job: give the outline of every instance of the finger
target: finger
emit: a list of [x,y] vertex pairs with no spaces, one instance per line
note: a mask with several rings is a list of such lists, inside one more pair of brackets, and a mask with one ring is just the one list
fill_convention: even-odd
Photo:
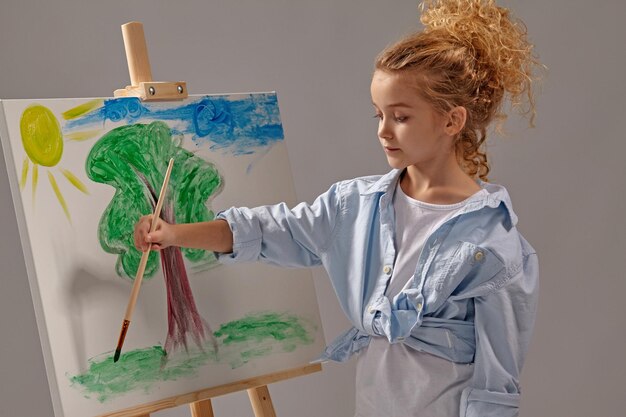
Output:
[[135,229],[133,235],[135,242],[135,247],[138,250],[143,251],[144,249],[146,232],[144,231],[145,227],[146,220],[146,216],[142,216],[139,220],[135,225]]
[[163,240],[164,236],[162,230],[157,230],[150,233],[146,236],[146,241],[152,244],[163,244]]
[[152,219],[152,215],[147,215],[142,217],[136,226],[135,236],[136,240],[136,245],[140,251],[144,251],[149,250],[150,246],[147,240],[147,236],[150,230],[151,221]]
[[142,228],[145,232],[146,234],[149,233],[152,223],[153,215],[147,215],[142,217]]
[[140,251],[143,251],[144,249],[145,240],[144,236],[145,236],[142,232],[142,225],[144,221],[144,217],[143,217],[139,219],[139,220],[135,225],[133,233],[133,237],[135,248]]
[[138,235],[143,236],[146,230],[147,224],[149,224],[149,220],[146,219],[146,216],[142,216],[136,224],[135,227],[135,233],[140,234]]

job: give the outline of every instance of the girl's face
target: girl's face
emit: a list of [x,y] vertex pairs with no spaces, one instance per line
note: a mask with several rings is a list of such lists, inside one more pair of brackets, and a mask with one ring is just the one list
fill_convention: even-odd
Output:
[[436,112],[432,106],[419,96],[414,75],[401,73],[394,73],[378,70],[374,73],[371,85],[371,95],[377,118],[379,119],[378,136],[386,154],[389,165],[393,168],[402,169],[411,165],[424,166],[442,163],[450,157],[453,138],[445,134],[444,129],[446,122],[445,118]]

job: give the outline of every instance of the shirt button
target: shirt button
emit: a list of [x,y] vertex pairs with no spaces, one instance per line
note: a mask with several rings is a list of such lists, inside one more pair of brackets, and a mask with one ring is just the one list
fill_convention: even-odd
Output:
[[384,266],[383,270],[385,274],[389,274],[392,270],[392,267],[388,265]]
[[416,306],[418,312],[422,311],[423,306],[422,303],[418,303]]
[[370,313],[374,313],[376,310],[373,306],[369,306],[368,308],[368,312]]
[[400,337],[397,338],[398,342],[399,340],[400,342],[405,340],[405,338],[400,336]]
[[483,259],[484,255],[484,253],[480,251],[479,251],[477,252],[476,252],[474,257],[476,261],[481,261]]

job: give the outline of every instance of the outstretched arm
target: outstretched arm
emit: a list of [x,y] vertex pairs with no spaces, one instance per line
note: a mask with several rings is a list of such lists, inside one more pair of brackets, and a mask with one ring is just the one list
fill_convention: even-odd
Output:
[[291,209],[284,203],[253,208],[233,207],[217,214],[217,220],[186,224],[170,224],[159,218],[154,232],[149,233],[152,215],[142,217],[136,225],[134,235],[135,245],[138,250],[143,251],[149,249],[158,250],[171,246],[175,246],[202,249],[216,252],[221,262],[261,261],[277,265],[296,267],[307,267],[321,264],[320,255],[333,237],[333,232],[337,224],[341,205],[338,184],[333,184],[327,192],[317,197],[313,204],[301,203]]
[[135,226],[134,237],[135,245],[138,250],[144,251],[150,248],[153,250],[160,250],[170,246],[174,246],[207,250],[222,253],[228,253],[232,252],[233,244],[233,235],[227,221],[221,220],[184,224],[170,224],[159,218],[154,232],[149,233],[153,217],[152,215],[142,216]]

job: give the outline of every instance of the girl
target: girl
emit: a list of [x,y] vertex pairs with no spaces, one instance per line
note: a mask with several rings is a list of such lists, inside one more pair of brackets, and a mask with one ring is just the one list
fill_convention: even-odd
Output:
[[388,174],[338,182],[311,204],[302,203],[291,209],[282,204],[253,208],[230,208],[210,222],[171,225],[159,220],[156,232],[148,234],[152,216],[145,216],[136,225],[135,242],[139,250],[159,250],[172,245],[216,251],[221,262],[260,261],[286,266],[325,266],[342,307],[354,326],[329,345],[320,359],[343,361],[357,353],[356,416],[504,417],[517,415],[520,396],[519,377],[533,327],[537,301],[538,271],[536,252],[516,229],[517,218],[505,187],[487,182],[489,167],[484,149],[487,128],[494,119],[504,119],[501,108],[506,95],[518,107],[524,97],[529,105],[526,113],[534,114],[531,68],[536,64],[522,23],[511,18],[508,11],[489,0],[440,0],[423,2],[421,20],[426,28],[387,48],[377,58],[371,85],[372,104],[379,123],[378,136],[392,170]]

